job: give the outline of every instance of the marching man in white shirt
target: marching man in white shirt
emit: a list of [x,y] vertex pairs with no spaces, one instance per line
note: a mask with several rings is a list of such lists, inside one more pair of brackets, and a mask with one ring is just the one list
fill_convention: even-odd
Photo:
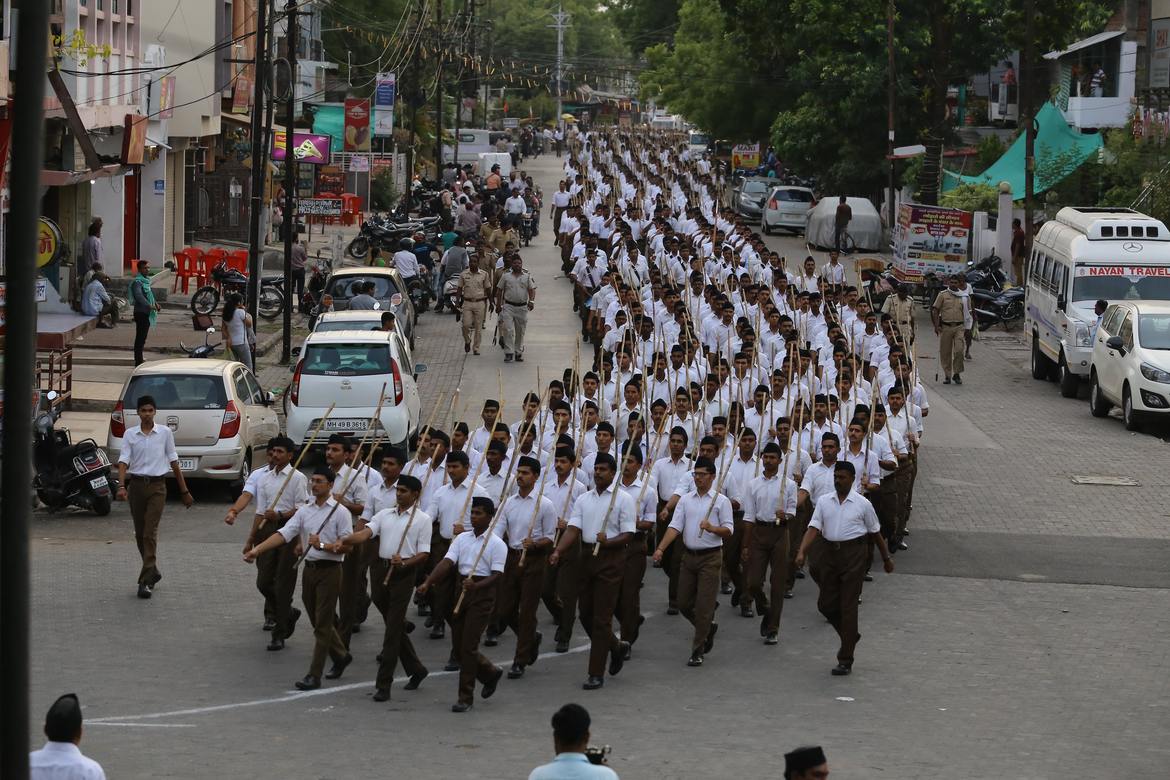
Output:
[[492,616],[499,582],[506,565],[507,546],[501,538],[488,530],[496,508],[490,498],[475,496],[471,500],[470,520],[472,529],[459,534],[451,544],[444,557],[417,590],[423,597],[433,585],[453,575],[462,582],[457,588],[465,594],[459,612],[453,618],[453,641],[459,660],[458,701],[450,708],[457,713],[468,712],[473,707],[474,685],[477,680],[482,684],[481,697],[487,699],[493,695],[504,673],[504,669],[494,666],[479,650],[479,641]]
[[[788,587],[790,558],[788,524],[795,522],[798,486],[788,473],[780,474],[781,450],[779,443],[773,442],[765,446],[761,456],[763,474],[751,480],[744,492],[744,518],[745,528],[741,554],[745,571],[746,586],[741,605],[746,611],[755,599],[761,615],[760,632],[767,645],[776,645],[784,598],[789,596]],[[769,598],[764,601],[762,587],[765,573],[770,569]]]
[[802,566],[811,548],[813,555],[809,570],[820,589],[818,609],[834,627],[841,639],[837,658],[838,663],[830,672],[836,677],[850,674],[854,659],[854,651],[860,636],[858,632],[858,604],[867,567],[868,544],[871,540],[878,547],[887,573],[894,572],[894,564],[881,533],[878,518],[870,502],[852,489],[855,479],[855,467],[851,462],[839,461],[834,466],[834,492],[819,499],[796,557],[796,566]]
[[134,525],[136,542],[142,559],[142,565],[138,579],[138,598],[148,599],[162,576],[157,567],[158,529],[166,499],[166,476],[169,471],[174,477],[178,485],[182,502],[188,508],[194,503],[179,464],[173,434],[169,427],[155,425],[156,403],[151,395],[143,395],[137,400],[136,409],[140,424],[126,430],[118,462],[120,486],[115,497],[121,500],[128,500]]
[[619,642],[612,630],[613,615],[617,604],[626,560],[626,549],[635,529],[634,500],[616,485],[617,466],[613,455],[602,453],[596,456],[594,464],[594,489],[582,494],[574,504],[568,524],[549,562],[555,566],[580,538],[582,543],[580,568],[579,611],[581,624],[592,638],[587,679],[583,686],[587,691],[603,687],[606,655],[610,656],[608,670],[611,676],[619,673],[624,663],[625,642]]
[[[374,603],[384,618],[385,630],[373,697],[374,701],[381,702],[390,700],[390,688],[399,659],[410,678],[404,688],[414,691],[429,673],[419,659],[407,632],[406,613],[411,600],[416,573],[426,561],[430,551],[431,535],[431,517],[418,509],[422,481],[410,475],[399,475],[395,482],[396,504],[376,511],[363,528],[341,540],[347,549],[374,538],[378,539],[377,557],[370,567]],[[383,471],[387,470],[388,455],[384,460]]]
[[724,540],[732,536],[734,525],[731,502],[725,495],[712,491],[716,468],[713,460],[701,456],[695,463],[693,475],[695,487],[680,498],[664,538],[659,542],[654,554],[654,561],[661,561],[665,550],[677,537],[682,536],[683,547],[678,590],[679,611],[695,626],[688,666],[700,666],[713,647],[718,625],[713,619],[720,587],[720,572]]

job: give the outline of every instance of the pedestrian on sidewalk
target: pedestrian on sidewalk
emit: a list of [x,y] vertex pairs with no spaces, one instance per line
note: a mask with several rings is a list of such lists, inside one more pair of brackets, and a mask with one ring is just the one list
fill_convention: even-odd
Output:
[[231,293],[226,296],[222,319],[222,327],[225,334],[225,345],[237,361],[247,366],[249,370],[253,370],[251,343],[254,339],[254,327],[252,317],[244,309],[242,296],[238,293]]
[[458,275],[458,311],[462,319],[462,331],[466,352],[472,351],[479,356],[484,319],[489,308],[494,308],[494,303],[491,299],[492,285],[492,274],[480,268],[479,253],[474,253],[467,256],[468,268]]
[[522,257],[517,253],[510,258],[510,272],[502,274],[496,285],[496,309],[500,314],[500,340],[504,353],[504,362],[523,361],[524,339],[528,315],[534,308],[536,285],[528,271],[524,271]]
[[137,274],[131,282],[129,288],[133,307],[135,327],[134,354],[135,367],[144,362],[143,352],[149,329],[155,324],[160,306],[156,302],[151,287],[148,261],[140,260],[137,264]]
[[[100,263],[95,263],[88,275],[89,279],[85,285],[82,297],[82,313],[88,316],[97,317],[97,328],[111,329],[116,326],[120,314],[117,305],[109,294],[106,287],[110,281],[109,277],[104,274]],[[103,318],[108,316],[109,320],[108,324],[103,323]]]
[[291,291],[295,298],[300,313],[305,313],[304,294],[307,258],[308,260],[307,249],[304,242],[298,241],[293,243],[291,259]]
[[967,314],[967,307],[964,297],[960,293],[960,278],[958,274],[948,277],[948,288],[940,292],[933,303],[931,311],[935,334],[940,337],[939,348],[939,361],[944,373],[944,384],[962,384],[961,374],[964,369],[964,325]]
[[120,487],[116,493],[117,500],[128,500],[134,525],[136,541],[142,561],[138,582],[138,598],[148,599],[162,576],[157,567],[158,529],[166,499],[166,476],[169,469],[176,480],[184,506],[188,508],[194,503],[178,461],[173,434],[169,427],[154,425],[157,406],[152,395],[143,395],[137,399],[136,410],[140,425],[129,428],[124,435],[118,461]]

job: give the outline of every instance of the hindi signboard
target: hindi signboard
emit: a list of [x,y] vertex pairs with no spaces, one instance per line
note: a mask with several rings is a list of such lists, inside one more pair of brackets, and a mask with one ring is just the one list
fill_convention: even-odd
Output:
[[895,273],[900,280],[919,284],[927,272],[942,276],[962,271],[967,259],[972,227],[973,214],[963,210],[913,204],[901,204],[894,234],[894,259]]
[[298,201],[298,215],[309,217],[341,217],[343,212],[343,203],[341,198],[303,198]]

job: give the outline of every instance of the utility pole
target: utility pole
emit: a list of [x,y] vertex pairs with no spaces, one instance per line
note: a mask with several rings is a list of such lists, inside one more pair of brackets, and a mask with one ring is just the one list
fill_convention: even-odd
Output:
[[437,0],[435,5],[436,43],[436,93],[435,97],[436,111],[435,151],[436,179],[440,178],[443,164],[442,157],[443,143],[442,139],[443,117],[444,88],[443,79],[443,66],[445,54],[445,49],[443,31],[443,0]]
[[6,234],[7,329],[3,384],[8,403],[3,408],[3,432],[6,455],[2,460],[0,481],[9,499],[0,503],[0,622],[4,627],[0,639],[0,695],[5,704],[4,727],[0,732],[0,777],[28,778],[29,720],[30,565],[29,554],[30,509],[28,504],[32,473],[33,416],[29,409],[30,389],[37,385],[34,371],[37,316],[35,297],[38,220],[40,213],[40,180],[44,143],[44,94],[49,32],[49,3],[24,1],[21,5],[14,40],[20,41],[12,81],[21,98],[8,108],[12,113],[11,192],[26,194],[12,199]]
[[895,11],[895,0],[888,0],[887,13],[888,84],[888,154],[889,158],[888,185],[888,219],[887,226],[892,239],[895,224],[895,161],[894,157],[895,139],[895,119],[896,85],[894,35]]
[[285,118],[286,148],[285,161],[284,254],[283,273],[286,296],[283,309],[281,364],[287,364],[291,361],[292,263],[293,246],[298,237],[296,232],[295,197],[297,177],[297,167],[294,151],[293,137],[295,120],[296,89],[298,82],[297,63],[298,15],[296,0],[287,0],[285,8],[287,16],[287,57],[289,72],[289,91]]
[[[254,73],[254,93],[250,128],[252,136],[250,198],[248,278],[246,307],[254,322],[258,322],[258,298],[259,282],[262,272],[261,255],[263,248],[261,221],[266,159],[266,137],[263,131],[263,86],[268,78],[267,9],[270,0],[260,0],[257,11],[256,24]],[[286,158],[292,149],[291,139],[286,135]]]
[[1024,266],[1028,265],[1031,257],[1033,233],[1033,207],[1035,160],[1035,139],[1036,133],[1034,103],[1034,95],[1035,75],[1032,71],[1035,63],[1033,18],[1034,14],[1034,0],[1024,0],[1025,41],[1020,53],[1020,76],[1018,80],[1020,97],[1019,116],[1025,123],[1025,243]]
[[556,120],[558,127],[562,125],[563,104],[562,85],[564,62],[564,31],[570,27],[571,14],[563,12],[562,6],[558,4],[557,12],[552,15],[555,23],[549,26],[557,31],[556,80],[556,87],[557,109]]

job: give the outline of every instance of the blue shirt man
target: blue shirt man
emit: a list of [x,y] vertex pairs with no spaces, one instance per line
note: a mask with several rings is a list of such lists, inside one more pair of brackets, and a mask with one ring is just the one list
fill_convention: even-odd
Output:
[[530,773],[529,780],[617,780],[618,776],[611,768],[592,764],[585,754],[590,738],[590,716],[584,708],[576,704],[566,704],[552,716],[552,721],[555,751],[557,755],[553,761],[538,767]]

